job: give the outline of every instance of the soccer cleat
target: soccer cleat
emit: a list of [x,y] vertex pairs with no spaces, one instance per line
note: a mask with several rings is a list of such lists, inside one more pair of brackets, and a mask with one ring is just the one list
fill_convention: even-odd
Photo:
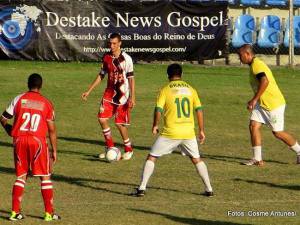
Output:
[[243,165],[252,166],[263,166],[264,165],[264,161],[263,160],[259,161],[254,159],[252,159],[246,162],[242,163]]
[[61,217],[55,214],[51,214],[46,212],[44,217],[44,221],[49,221],[60,220],[61,218]]
[[106,157],[106,153],[100,153],[98,157],[100,158],[98,159],[104,159]]
[[207,197],[213,197],[214,195],[213,191],[206,191],[201,195],[203,195]]
[[141,190],[138,188],[137,188],[134,190],[136,191],[131,194],[133,196],[139,197],[143,197],[145,194],[145,190]]
[[300,164],[300,155],[297,155],[297,157],[296,164]]
[[131,159],[133,155],[133,151],[128,151],[130,152],[126,152],[122,155],[122,159],[125,160],[130,160]]
[[98,155],[99,159],[103,159],[106,158],[106,154],[108,150],[108,147],[105,147],[104,153],[101,153]]
[[10,216],[9,219],[9,220],[14,221],[20,220],[24,219],[24,217],[21,213],[17,213],[14,211],[12,211]]

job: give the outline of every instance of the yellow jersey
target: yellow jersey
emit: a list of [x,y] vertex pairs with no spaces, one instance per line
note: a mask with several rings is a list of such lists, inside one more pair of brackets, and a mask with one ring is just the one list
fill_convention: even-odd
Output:
[[255,57],[252,62],[250,66],[250,83],[253,90],[256,93],[258,89],[259,85],[259,81],[256,76],[261,73],[265,73],[266,76],[269,82],[269,83],[266,89],[261,96],[259,100],[260,106],[265,109],[269,111],[273,110],[285,104],[285,100],[277,84],[271,71],[267,65],[262,61],[258,58]]
[[197,93],[195,89],[185,82],[181,80],[170,81],[166,86],[164,86],[161,90],[158,96],[156,106],[156,111],[160,111],[163,115],[164,122],[164,126],[161,135],[168,138],[173,139],[191,139],[195,137],[194,122],[194,110],[202,110],[202,106],[199,98]]

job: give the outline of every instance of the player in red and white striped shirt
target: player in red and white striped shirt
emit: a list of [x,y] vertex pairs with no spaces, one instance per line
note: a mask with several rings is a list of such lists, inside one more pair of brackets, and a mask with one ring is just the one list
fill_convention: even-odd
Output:
[[[52,169],[51,165],[56,162],[57,158],[56,130],[54,120],[54,110],[51,102],[39,93],[42,86],[42,77],[38,74],[31,74],[28,79],[28,85],[29,91],[15,97],[3,113],[1,117],[1,123],[2,125],[9,135],[13,137],[14,149],[14,157],[16,174],[17,178],[13,187],[12,196],[12,212],[9,220],[19,220],[24,218],[21,212],[21,202],[27,177],[30,170],[33,176],[39,176],[41,180],[41,190],[44,202],[45,210],[45,215],[44,220],[49,221],[59,219],[59,217],[54,213],[53,204],[53,185],[50,178]],[[49,153],[46,138],[48,132],[52,149]],[[7,123],[10,118],[14,118],[14,123],[11,125]]]
[[[107,149],[115,146],[112,137],[108,121],[113,116],[115,116],[115,123],[123,139],[125,152],[122,158],[125,160],[129,160],[133,154],[133,149],[129,138],[127,126],[130,124],[130,111],[135,105],[135,86],[133,68],[133,63],[131,57],[126,53],[121,50],[121,36],[115,33],[110,35],[109,43],[111,51],[103,56],[103,64],[100,72],[92,83],[87,91],[82,94],[82,99],[86,100],[90,93],[104,78],[107,73],[107,85],[102,98],[98,115],[99,122],[102,128]],[[106,154],[100,154],[100,158],[104,158]]]

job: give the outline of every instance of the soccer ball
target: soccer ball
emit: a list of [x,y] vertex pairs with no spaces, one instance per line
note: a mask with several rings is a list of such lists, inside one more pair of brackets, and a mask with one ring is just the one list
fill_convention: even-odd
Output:
[[106,153],[106,158],[108,162],[110,162],[119,161],[121,158],[121,153],[119,149],[115,147],[112,147],[108,149]]

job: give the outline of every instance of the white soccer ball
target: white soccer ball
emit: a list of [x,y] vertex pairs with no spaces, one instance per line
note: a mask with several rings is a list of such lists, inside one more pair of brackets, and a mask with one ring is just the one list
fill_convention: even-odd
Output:
[[110,162],[119,161],[121,158],[121,153],[119,149],[115,147],[111,147],[111,149],[110,147],[106,153],[106,158],[108,162]]

